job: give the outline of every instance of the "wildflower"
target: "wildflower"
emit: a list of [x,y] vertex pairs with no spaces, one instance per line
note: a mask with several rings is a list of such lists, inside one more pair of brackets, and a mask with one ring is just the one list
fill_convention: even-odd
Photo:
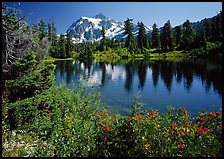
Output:
[[178,149],[181,150],[186,146],[184,144],[180,144],[179,146],[178,144]]
[[46,109],[46,103],[43,104],[43,109]]
[[100,116],[99,112],[95,112],[95,114],[97,117],[101,117]]
[[102,120],[98,120],[98,123],[102,122],[100,121]]
[[128,120],[131,120],[133,118],[130,116],[128,116]]
[[104,139],[104,144],[106,144],[107,140],[106,136]]
[[204,127],[203,130],[204,131],[208,131],[208,128]]
[[176,124],[174,123],[175,124],[171,124],[172,127],[176,127]]
[[200,127],[197,129],[197,132],[203,133],[204,130]]
[[216,112],[216,115],[220,115],[222,113],[220,112]]
[[141,120],[141,116],[142,115],[138,114],[137,120]]
[[213,113],[209,113],[208,116],[211,117],[215,115]]
[[61,104],[61,108],[64,108],[64,104]]
[[151,116],[157,116],[156,112],[152,111],[151,114]]
[[109,126],[106,126],[105,129],[106,132],[109,132],[110,130]]
[[145,146],[145,150],[147,150],[149,152],[153,151],[152,150],[150,144],[147,143]]
[[48,110],[49,115],[52,111],[50,110]]
[[106,117],[108,117],[108,113],[106,112],[104,112],[103,116]]
[[74,117],[72,117],[71,121],[70,119],[71,122],[74,121]]
[[182,155],[181,154],[177,154],[177,157],[182,157]]
[[18,101],[20,101],[21,100],[20,96],[17,100]]
[[206,119],[202,118],[200,120],[202,123],[206,121],[204,120]]

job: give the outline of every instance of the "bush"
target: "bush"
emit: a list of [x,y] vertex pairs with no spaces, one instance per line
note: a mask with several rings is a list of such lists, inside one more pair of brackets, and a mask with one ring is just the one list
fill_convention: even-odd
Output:
[[54,71],[55,67],[56,66],[52,63],[49,63],[45,62],[42,67],[41,69],[36,69],[36,70],[25,75],[18,79],[12,80],[6,80],[5,84],[10,92],[10,102],[14,102],[15,101],[19,98],[22,99],[33,96],[34,94],[38,94],[39,93],[43,90],[48,88],[52,86],[55,81]]
[[[168,112],[161,114],[156,110],[146,112],[141,110],[143,104],[138,102],[139,97],[138,93],[133,103],[132,110],[129,116],[122,116],[118,114],[111,116],[106,109],[100,108],[100,93],[93,89],[89,89],[85,86],[74,87],[73,89],[69,89],[65,85],[55,86],[34,97],[8,104],[3,105],[4,118],[5,124],[10,122],[10,117],[5,117],[13,110],[14,123],[16,130],[20,129],[25,131],[24,135],[29,134],[35,134],[36,138],[40,140],[37,148],[31,153],[23,153],[32,156],[78,157],[121,157],[125,156],[136,157],[199,157],[204,156],[209,157],[222,156],[222,117],[221,112],[201,112],[197,117],[191,117],[187,110],[183,106],[178,109],[171,107],[168,108]],[[4,154],[10,155],[10,153],[4,152]]]

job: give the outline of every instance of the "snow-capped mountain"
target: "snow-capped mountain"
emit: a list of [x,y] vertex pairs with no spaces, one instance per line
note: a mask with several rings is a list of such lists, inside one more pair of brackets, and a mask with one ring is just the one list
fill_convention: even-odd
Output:
[[[102,26],[106,27],[105,28],[105,35],[106,37],[111,39],[112,38],[120,40],[127,37],[128,36],[124,34],[125,30],[124,27],[124,23],[116,21],[112,19],[106,17],[102,14],[99,14],[92,17],[88,17],[84,16],[79,19],[70,26],[66,32],[66,34],[71,34],[75,43],[80,43],[84,41],[99,41],[102,37]],[[135,23],[133,26],[133,32],[134,36],[137,36],[138,31],[138,27]],[[145,27],[147,34],[150,33],[151,33],[152,29],[146,26]]]

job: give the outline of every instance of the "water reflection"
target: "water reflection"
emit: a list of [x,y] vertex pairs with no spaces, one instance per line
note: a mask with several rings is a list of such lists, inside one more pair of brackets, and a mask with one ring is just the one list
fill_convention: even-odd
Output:
[[[126,64],[116,63],[118,64],[107,64],[109,63],[91,61],[85,62],[60,61],[56,62],[57,65],[55,75],[56,73],[56,84],[60,84],[64,81],[68,84],[72,83],[76,83],[79,81],[84,81],[88,86],[97,85],[104,89],[104,92],[115,91],[120,91],[120,98],[126,98],[125,93],[132,94],[136,93],[136,89],[145,92],[146,95],[151,93],[152,95],[152,87],[165,90],[170,96],[166,95],[166,98],[168,98],[173,94],[178,94],[178,90],[175,88],[180,88],[185,90],[186,92],[183,96],[187,95],[186,93],[192,93],[192,89],[194,92],[197,90],[199,95],[203,94],[205,99],[207,98],[204,94],[211,94],[211,90],[213,95],[218,93],[219,98],[222,98],[222,78],[221,74],[222,70],[221,60],[198,59],[196,60],[185,60],[180,62],[164,61],[140,61],[130,62]],[[164,100],[162,99],[163,94],[157,94],[157,96],[161,96],[160,100]],[[205,90],[201,92],[201,87]]]

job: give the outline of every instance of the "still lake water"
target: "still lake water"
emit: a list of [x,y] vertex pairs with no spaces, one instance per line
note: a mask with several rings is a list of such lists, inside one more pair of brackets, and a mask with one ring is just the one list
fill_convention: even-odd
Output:
[[142,108],[146,110],[156,109],[162,112],[167,111],[167,106],[171,105],[177,108],[184,106],[194,117],[200,111],[206,110],[213,111],[222,109],[222,64],[221,60],[197,59],[195,60],[185,60],[180,62],[166,61],[137,61],[124,64],[120,63],[112,64],[101,62],[91,62],[87,63],[71,61],[57,61],[55,73],[56,79],[56,86],[62,83],[66,83],[68,86],[71,84],[85,83],[89,86],[96,86],[102,93],[102,101],[110,114],[119,113],[123,115],[128,115],[135,95],[139,90],[142,97],[138,100],[146,105]]

